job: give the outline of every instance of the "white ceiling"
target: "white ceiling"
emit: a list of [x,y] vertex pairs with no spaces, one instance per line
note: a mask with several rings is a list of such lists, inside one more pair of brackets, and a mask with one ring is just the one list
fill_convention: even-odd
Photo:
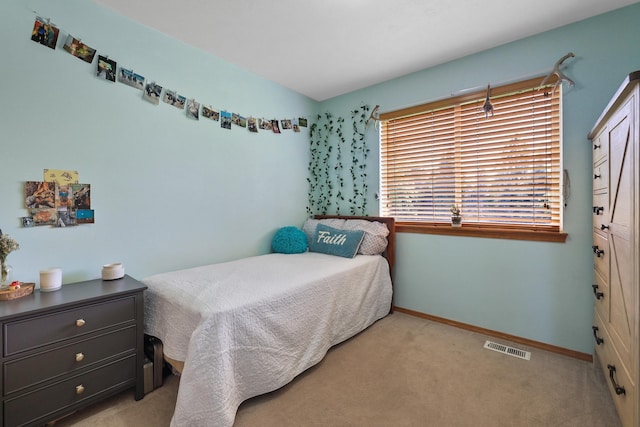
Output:
[[320,101],[452,60],[635,3],[637,0],[318,0],[280,0],[274,1],[244,0],[93,0],[146,26],[151,27],[316,100]]

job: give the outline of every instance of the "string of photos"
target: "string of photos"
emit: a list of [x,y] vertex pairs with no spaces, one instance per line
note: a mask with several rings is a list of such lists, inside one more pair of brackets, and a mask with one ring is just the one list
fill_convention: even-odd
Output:
[[[284,130],[299,132],[301,127],[307,127],[307,119],[303,117],[282,119],[271,119],[259,118],[213,108],[211,105],[203,105],[194,98],[189,98],[135,72],[132,68],[118,67],[117,62],[106,55],[98,54],[96,76],[111,82],[119,82],[142,91],[142,98],[157,106],[161,101],[180,110],[184,110],[188,119],[199,120],[200,116],[209,120],[219,122],[221,128],[230,130],[233,125],[244,128],[253,133],[257,133],[259,129],[279,134]],[[55,50],[61,30],[47,19],[36,17],[31,34],[31,40]],[[92,63],[96,55],[97,50],[83,43],[80,39],[68,34],[62,48],[70,54],[88,63]]]

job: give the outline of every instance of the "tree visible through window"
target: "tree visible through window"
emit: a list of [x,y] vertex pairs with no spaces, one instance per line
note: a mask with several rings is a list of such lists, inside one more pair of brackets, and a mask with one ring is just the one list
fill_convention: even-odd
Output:
[[482,109],[486,93],[482,92],[423,105],[381,115],[381,215],[396,217],[396,221],[429,225],[449,223],[451,215],[450,208],[454,203],[460,208],[464,226],[510,228],[559,232],[561,207],[560,116],[561,88],[554,90],[552,85],[539,89],[540,78],[492,89],[493,116]]

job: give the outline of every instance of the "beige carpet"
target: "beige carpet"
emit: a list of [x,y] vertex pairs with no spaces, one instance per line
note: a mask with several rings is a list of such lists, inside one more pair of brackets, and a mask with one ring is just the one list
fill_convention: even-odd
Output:
[[[242,404],[237,414],[235,427],[330,426],[513,426],[614,427],[620,426],[603,374],[590,363],[494,339],[488,339],[532,352],[531,360],[527,361],[483,348],[486,336],[399,313],[395,313],[378,322],[364,332],[331,350],[322,362],[301,375],[288,385],[272,393],[254,398]],[[173,376],[165,379],[165,384],[136,403],[131,392],[127,392],[59,421],[55,426],[103,426],[107,427],[136,426],[168,426],[174,406],[179,379]]]

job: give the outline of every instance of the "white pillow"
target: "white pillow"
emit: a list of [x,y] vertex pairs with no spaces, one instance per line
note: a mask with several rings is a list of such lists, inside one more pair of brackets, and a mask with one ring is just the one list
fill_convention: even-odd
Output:
[[370,255],[375,255],[382,254],[385,250],[388,244],[387,237],[389,233],[387,226],[383,223],[376,221],[360,220],[355,219],[351,220],[346,220],[343,230],[363,230],[365,233],[363,240],[358,251],[359,254]]
[[305,220],[302,228],[308,238],[310,244],[316,230],[317,225],[321,222],[323,224],[330,227],[338,229],[343,229],[345,221],[344,219],[330,218],[332,219],[321,219],[323,220],[309,218]]
[[302,227],[310,242],[314,235],[316,228],[319,223],[338,229],[351,230],[361,230],[365,232],[364,237],[358,251],[358,254],[371,255],[375,255],[382,254],[386,248],[388,243],[387,238],[389,231],[385,224],[377,221],[371,221],[360,219],[343,219],[339,218],[319,219],[308,218]]

